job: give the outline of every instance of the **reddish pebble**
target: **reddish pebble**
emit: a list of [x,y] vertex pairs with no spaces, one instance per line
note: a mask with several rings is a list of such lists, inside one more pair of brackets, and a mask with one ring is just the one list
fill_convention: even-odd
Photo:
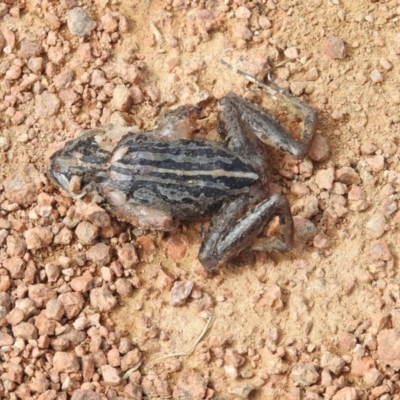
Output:
[[102,266],[110,264],[112,252],[110,246],[108,246],[104,243],[98,243],[89,249],[86,253],[86,258],[90,261]]
[[48,281],[49,282],[56,282],[59,277],[61,272],[60,270],[60,266],[54,263],[49,263],[45,265],[45,270]]
[[333,394],[332,400],[355,400],[359,399],[356,389],[353,387],[345,387],[341,389],[334,395]]
[[317,171],[315,178],[315,181],[318,187],[321,189],[331,190],[333,186],[334,176],[334,170],[331,166],[331,168],[324,169]]
[[352,185],[351,188],[348,193],[348,200],[350,201],[354,201],[365,200],[367,196],[366,197],[366,192],[358,186],[354,185]]
[[[122,371],[126,371],[136,365],[141,359],[141,355],[140,350],[136,348],[132,350],[128,350],[131,348],[131,344],[127,342],[126,346],[127,350],[121,360],[121,369]],[[121,354],[124,354],[123,350],[121,353],[121,346],[120,349]]]
[[45,90],[39,95],[35,96],[35,115],[40,118],[44,118],[56,115],[61,105],[60,99],[56,95]]
[[391,197],[387,197],[383,202],[380,208],[385,215],[385,216],[389,216],[393,214],[396,210],[397,212],[397,203],[395,199]]
[[381,239],[382,240],[377,240],[373,242],[372,243],[368,251],[372,259],[380,261],[389,261],[392,257],[392,255],[385,241]]
[[41,183],[39,173],[32,165],[25,165],[13,175],[3,181],[4,189],[4,193],[6,197],[10,202],[19,204],[20,205],[26,207],[32,204],[37,198],[38,192],[41,186]]
[[313,140],[308,154],[311,159],[318,162],[321,162],[325,160],[329,157],[329,146],[327,141],[326,138],[320,135],[315,135],[314,139]]
[[113,348],[107,352],[107,362],[113,367],[119,367],[121,363],[121,360],[119,352],[117,348]]
[[36,307],[40,308],[44,308],[46,306],[47,302],[56,297],[56,295],[55,291],[45,284],[36,284],[34,285],[30,285],[28,291],[28,293],[29,299],[33,301]]
[[17,256],[14,256],[10,258],[3,261],[3,267],[7,270],[8,270],[12,279],[22,279],[24,276],[25,269],[26,265],[25,261],[21,258]]
[[66,353],[68,352],[55,352],[53,359],[53,366],[56,372],[64,372],[68,373],[77,372],[80,370],[79,360],[77,356],[72,352]]
[[97,88],[102,88],[107,82],[105,75],[105,73],[101,70],[100,70],[97,69],[92,72],[90,80],[90,85]]
[[118,249],[118,253],[119,261],[123,266],[126,270],[131,268],[139,262],[135,246],[130,243],[126,243],[122,245],[122,247]]
[[296,216],[293,218],[294,226],[294,247],[298,249],[303,249],[307,242],[313,238],[316,234],[316,228],[314,224],[309,220],[300,216]]
[[12,257],[14,256],[18,256],[22,257],[25,254],[26,250],[26,245],[25,241],[18,236],[16,236],[8,235],[6,241],[6,251],[8,255]]
[[60,65],[64,60],[64,53],[61,47],[57,46],[51,46],[47,52],[47,55],[52,63],[56,65]]
[[118,111],[127,112],[131,108],[132,102],[132,94],[130,89],[129,89],[124,85],[118,85],[114,88],[113,92],[112,105],[114,109]]
[[377,148],[374,144],[370,143],[365,143],[361,145],[360,149],[361,153],[365,155],[369,155],[373,154],[376,150]]
[[132,284],[128,279],[120,278],[116,280],[115,284],[116,290],[119,295],[124,298],[129,297],[131,296],[133,292],[133,288]]
[[61,319],[64,315],[65,311],[63,303],[60,300],[56,299],[51,299],[51,300],[47,302],[46,306],[45,317],[49,319],[53,319],[59,321],[61,321]]
[[22,58],[29,59],[29,58],[39,56],[42,51],[42,47],[40,43],[38,42],[34,42],[25,39],[21,41],[20,45],[19,54]]
[[243,6],[239,6],[235,12],[235,14],[236,18],[241,19],[249,19],[251,15],[251,11],[247,8]]
[[306,159],[299,163],[299,173],[305,178],[311,177],[313,172],[313,164],[311,160]]
[[24,320],[25,319],[25,315],[23,311],[22,310],[18,308],[14,308],[14,309],[10,311],[6,318],[8,323],[13,326],[18,324]]
[[308,219],[318,214],[319,212],[319,205],[318,198],[315,196],[310,195],[312,196],[306,196],[304,200],[304,205],[303,216]]
[[379,332],[377,337],[378,343],[378,355],[381,362],[390,366],[396,369],[400,369],[400,332],[396,329],[384,329]]
[[313,242],[314,247],[318,248],[319,249],[323,249],[329,247],[329,237],[324,233],[319,233],[314,237]]
[[69,229],[66,227],[65,227],[59,231],[55,236],[53,241],[55,245],[56,244],[65,245],[71,244],[71,243],[73,239],[73,231]]
[[27,230],[24,234],[28,250],[34,250],[46,247],[51,244],[53,237],[53,233],[49,230],[45,228],[41,227],[38,227]]
[[154,258],[155,249],[155,245],[153,240],[148,236],[142,235],[136,239],[136,242],[138,246],[138,250],[139,256],[141,261],[152,262]]
[[[203,399],[206,393],[208,381],[208,379],[205,375],[198,372],[194,370],[189,368],[185,368],[179,375],[176,385],[173,392],[173,399],[181,399],[185,398],[190,399]],[[188,397],[188,393],[190,393],[190,397]]]
[[360,178],[356,171],[352,168],[346,166],[339,169],[335,172],[335,180],[339,182],[343,183],[347,185],[353,184],[357,184],[360,182]]
[[80,222],[76,228],[75,233],[80,241],[84,244],[92,244],[98,236],[99,234],[99,228],[96,226],[88,222],[84,221]]
[[378,369],[374,368],[373,368],[367,372],[364,377],[363,380],[366,386],[370,388],[378,386],[383,382],[384,376]]
[[72,319],[78,316],[83,307],[85,303],[84,299],[81,293],[73,292],[69,292],[71,293],[66,293],[59,295],[58,300],[63,304],[65,312],[65,314],[68,319]]
[[325,54],[329,57],[333,59],[342,59],[346,56],[345,46],[344,42],[339,38],[335,36],[331,35],[329,35],[323,39],[322,46],[322,48]]
[[181,305],[184,303],[190,294],[193,288],[193,282],[189,281],[176,281],[171,291],[171,293],[170,304],[174,306]]
[[326,351],[322,353],[321,360],[321,367],[328,370],[334,374],[339,375],[342,371],[345,366],[345,362],[344,362],[343,358],[335,354]]
[[258,304],[262,306],[266,306],[273,310],[279,310],[283,308],[282,293],[281,289],[278,285],[270,284],[272,285],[268,285],[265,289],[265,292],[261,298]]
[[367,157],[366,160],[367,163],[371,169],[372,172],[377,173],[383,171],[384,167],[385,160],[383,156],[381,155],[377,155],[375,156]]
[[310,189],[304,184],[299,182],[293,181],[290,187],[291,194],[292,193],[296,195],[302,197],[310,194]]
[[385,230],[387,223],[385,216],[381,213],[375,213],[377,214],[373,214],[367,222],[366,227],[371,236],[377,239],[378,238],[382,236],[385,232]]
[[91,290],[90,295],[90,300],[92,307],[99,310],[101,312],[107,312],[114,308],[117,304],[117,299],[113,295],[109,288],[106,286],[105,286]]
[[110,365],[102,365],[101,370],[102,376],[105,384],[107,385],[114,386],[118,386],[121,382],[122,379],[118,370]]
[[22,70],[20,66],[14,65],[12,65],[7,71],[5,75],[5,78],[9,80],[14,80],[18,79],[21,75],[22,74]]
[[23,367],[20,365],[12,363],[9,363],[7,367],[7,376],[10,381],[16,383],[21,384],[23,380],[24,372]]
[[76,7],[78,5],[78,1],[76,0],[60,0],[60,2],[61,6],[65,9],[70,9]]
[[82,210],[82,216],[100,228],[107,228],[111,226],[111,221],[110,217],[105,210],[93,202],[85,205]]
[[115,18],[113,18],[111,14],[107,13],[102,17],[101,18],[102,27],[106,32],[111,33],[117,30],[118,26],[118,23]]
[[13,334],[16,338],[20,338],[28,340],[29,339],[37,339],[37,330],[33,324],[25,322],[21,322],[21,323],[12,327],[12,330]]
[[165,250],[166,250],[168,254],[173,260],[178,261],[185,257],[187,247],[189,244],[188,238],[184,235],[179,233],[170,233],[163,241],[163,246]]

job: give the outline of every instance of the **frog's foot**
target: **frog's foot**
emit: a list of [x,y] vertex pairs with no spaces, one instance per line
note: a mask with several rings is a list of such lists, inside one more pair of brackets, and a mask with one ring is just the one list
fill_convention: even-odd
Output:
[[216,270],[219,265],[238,254],[242,250],[251,246],[252,243],[274,216],[278,215],[280,222],[280,237],[274,240],[270,241],[269,245],[262,247],[266,251],[278,251],[283,252],[290,251],[293,245],[293,222],[289,204],[287,200],[283,195],[275,194],[257,204],[253,209],[247,212],[247,206],[249,202],[249,194],[239,196],[239,197],[223,206],[219,213],[215,215],[211,222],[210,226],[199,252],[199,259],[207,271],[211,272]]

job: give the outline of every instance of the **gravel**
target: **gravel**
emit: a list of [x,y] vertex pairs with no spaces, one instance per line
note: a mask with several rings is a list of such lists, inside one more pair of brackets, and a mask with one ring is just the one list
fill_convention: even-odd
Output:
[[[397,263],[400,173],[397,140],[399,92],[394,85],[400,38],[391,27],[396,18],[392,2],[356,2],[351,10],[334,1],[316,8],[307,3],[297,5],[269,0],[264,4],[225,2],[201,4],[176,0],[161,5],[150,2],[127,8],[122,3],[63,0],[59,2],[0,2],[1,94],[2,128],[0,148],[0,398],[74,399],[163,398],[211,399],[309,398],[398,400],[400,357]],[[133,127],[134,131],[151,129],[162,112],[181,104],[196,103],[203,109],[195,137],[216,139],[216,100],[232,90],[272,110],[274,105],[240,77],[219,65],[220,58],[262,79],[271,69],[276,82],[318,109],[320,118],[317,133],[308,156],[303,161],[274,154],[271,190],[288,195],[295,218],[295,250],[289,254],[257,253],[253,258],[246,255],[209,277],[196,258],[199,243],[208,225],[182,222],[167,233],[144,231],[118,221],[92,197],[90,201],[73,200],[51,185],[45,172],[49,150],[89,129],[111,123]],[[277,108],[276,116],[291,130],[301,132],[301,126],[288,110]],[[205,328],[209,328],[190,356],[158,358],[190,348]],[[280,234],[274,221],[263,235]],[[215,316],[215,323],[208,327],[209,316]]]

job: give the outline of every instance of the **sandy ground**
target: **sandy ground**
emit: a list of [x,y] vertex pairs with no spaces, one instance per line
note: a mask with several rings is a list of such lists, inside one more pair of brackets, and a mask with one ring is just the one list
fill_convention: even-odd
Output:
[[[151,129],[161,111],[181,104],[196,103],[205,107],[199,136],[216,140],[216,100],[231,90],[269,108],[277,107],[253,86],[219,63],[220,58],[261,79],[271,68],[278,83],[318,110],[319,119],[313,164],[278,155],[275,181],[289,198],[297,223],[296,249],[287,255],[260,253],[244,266],[227,265],[214,275],[207,275],[197,260],[203,227],[201,223],[181,224],[177,232],[166,234],[129,229],[130,237],[125,234],[83,245],[75,235],[67,245],[53,244],[30,252],[38,271],[35,283],[47,281],[39,269],[63,255],[72,259],[99,241],[116,248],[125,241],[135,244],[141,261],[123,275],[135,283],[133,293],[126,297],[115,291],[114,277],[107,265],[100,267],[89,261],[77,270],[73,263],[74,277],[88,270],[110,285],[119,305],[101,316],[110,330],[127,335],[143,354],[138,383],[145,379],[169,385],[169,390],[159,387],[153,392],[144,390],[143,398],[197,399],[215,396],[226,399],[248,398],[243,387],[253,388],[249,399],[398,399],[400,356],[396,354],[400,341],[392,338],[388,349],[380,335],[400,329],[398,312],[400,291],[397,279],[398,205],[400,178],[398,141],[400,92],[398,59],[400,54],[400,1],[265,1],[261,2],[228,1],[104,1],[83,3],[97,23],[105,15],[112,15],[120,24],[114,31],[104,19],[85,39],[70,34],[65,21],[69,2],[27,1],[19,12],[5,13],[0,28],[9,44],[8,29],[15,34],[16,44],[0,60],[2,83],[2,136],[10,143],[0,151],[0,180],[9,177],[27,163],[44,173],[46,165],[44,152],[52,143],[76,136],[81,130],[114,121]],[[7,98],[29,73],[26,61],[18,52],[23,39],[42,43],[44,63],[52,62],[54,74],[46,64],[37,81],[62,101],[51,116],[40,110],[35,86],[17,91],[33,95],[25,101]],[[0,218],[22,220],[27,230],[39,223],[28,214],[37,204],[13,207],[2,185]],[[205,379],[210,390],[201,397],[179,394],[175,386],[183,370]],[[105,81],[111,89],[90,79],[94,70],[108,65],[117,66],[135,65],[136,76],[129,80],[122,72],[115,77],[106,69]],[[119,83],[131,89],[133,101],[128,108],[110,117],[116,108],[111,90]],[[192,294],[179,306],[170,305],[171,286],[178,281],[194,283]],[[155,361],[159,357],[191,348],[211,316],[216,319],[192,355]],[[68,104],[62,92],[79,85],[84,88],[75,105]],[[15,60],[22,60],[22,77],[6,76]],[[59,84],[56,77],[67,70],[75,73],[70,83]],[[109,399],[123,394],[125,380],[110,391]],[[76,50],[84,43],[91,44],[92,57]],[[101,372],[97,392],[106,393],[110,386],[102,383]],[[6,228],[8,234],[23,235],[25,229]],[[288,110],[277,108],[278,118],[288,118]],[[311,216],[307,210],[314,199],[318,206]],[[55,196],[60,192],[46,184],[45,191]],[[49,51],[52,46],[61,51],[61,60]],[[292,117],[287,126],[298,130],[298,124]],[[121,15],[126,17],[128,27],[121,28]],[[0,263],[7,257],[0,245]],[[54,32],[56,39],[52,42],[48,32]],[[58,15],[58,23],[48,15]],[[309,375],[304,368],[313,365]],[[14,114],[21,111],[21,122]],[[54,289],[59,283],[48,283]]]

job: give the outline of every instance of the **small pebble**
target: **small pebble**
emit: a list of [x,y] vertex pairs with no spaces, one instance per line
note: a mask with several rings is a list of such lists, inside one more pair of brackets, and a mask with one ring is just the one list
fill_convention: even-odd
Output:
[[375,83],[379,83],[383,82],[383,77],[381,73],[377,70],[375,69],[371,71],[370,75],[371,81]]
[[346,51],[344,42],[339,38],[335,36],[331,35],[329,35],[323,39],[322,46],[322,48],[325,54],[329,57],[333,59],[343,59],[346,55]]
[[329,157],[329,146],[326,138],[322,136],[317,134],[314,138],[311,144],[310,149],[308,154],[311,159],[318,162],[321,162],[325,160]]
[[315,176],[315,181],[318,187],[321,189],[331,190],[333,186],[334,177],[335,173],[334,168],[326,168],[328,169],[324,169],[318,170],[316,175]]
[[385,162],[384,156],[380,155],[376,155],[376,156],[367,157],[366,160],[367,163],[371,169],[372,172],[377,173],[382,172],[384,168]]
[[322,233],[318,233],[313,239],[313,246],[319,249],[323,249],[329,247],[329,238],[326,234]]
[[96,25],[90,14],[83,8],[77,7],[72,9],[67,12],[67,23],[68,29],[72,35],[79,36],[83,37],[89,35]]
[[294,364],[292,368],[290,376],[292,381],[295,386],[309,386],[317,382],[320,377],[314,365],[310,364]]
[[11,145],[9,139],[3,136],[0,136],[0,150],[3,151],[7,151],[9,149]]
[[386,70],[384,71],[389,71],[393,68],[393,64],[388,60],[385,58],[381,58],[379,61],[380,65]]
[[385,228],[387,224],[387,223],[386,219],[384,215],[380,213],[375,213],[377,214],[373,214],[366,224],[367,231],[369,232],[371,236],[377,239],[378,238],[382,236],[385,232]]
[[175,281],[173,288],[171,289],[171,293],[170,304],[174,306],[181,305],[184,303],[189,296],[192,290],[194,285],[193,282],[189,281],[177,281],[176,283]]
[[249,19],[251,15],[251,13],[249,9],[243,6],[239,6],[235,12],[235,14],[236,18],[241,19]]
[[377,260],[388,261],[392,258],[392,255],[385,241],[381,239],[373,242],[371,244],[368,251],[373,260]]
[[289,59],[293,60],[298,58],[299,56],[299,50],[295,47],[289,47],[284,51],[284,55]]
[[312,68],[308,70],[305,76],[305,79],[308,81],[315,81],[317,80],[319,76],[318,71],[316,67],[312,67]]

